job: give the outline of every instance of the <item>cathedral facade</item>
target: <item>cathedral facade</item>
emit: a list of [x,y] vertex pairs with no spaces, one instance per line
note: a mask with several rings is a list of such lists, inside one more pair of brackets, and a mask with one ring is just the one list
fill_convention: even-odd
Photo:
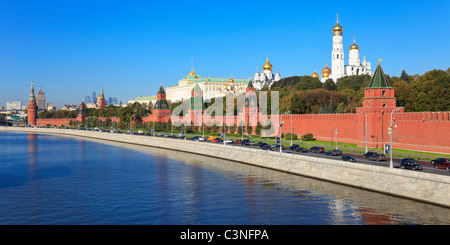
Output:
[[263,70],[260,74],[258,71],[258,68],[254,76],[253,87],[256,89],[260,90],[265,86],[271,87],[273,83],[278,81],[281,79],[281,75],[278,71],[275,75],[272,73],[273,67],[270,63],[268,57],[266,61],[266,62],[263,66]]
[[359,46],[355,42],[354,38],[353,43],[349,48],[349,54],[348,65],[345,65],[344,60],[343,35],[343,27],[339,23],[339,18],[337,18],[337,24],[332,28],[333,34],[333,48],[331,54],[331,70],[327,65],[322,71],[322,82],[324,82],[330,78],[335,82],[340,78],[345,76],[362,75],[373,75],[373,72],[371,70],[371,66],[370,61],[367,61],[365,55],[362,62],[360,60]]

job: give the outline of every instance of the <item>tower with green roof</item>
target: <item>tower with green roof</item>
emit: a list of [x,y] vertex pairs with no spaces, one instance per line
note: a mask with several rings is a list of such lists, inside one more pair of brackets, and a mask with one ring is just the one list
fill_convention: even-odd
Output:
[[159,122],[166,122],[170,120],[171,114],[171,110],[169,105],[166,99],[166,94],[162,86],[163,85],[161,85],[158,91],[157,96],[157,100],[153,108],[153,116],[154,121]]
[[381,58],[372,77],[372,78],[368,86],[364,91],[363,103],[362,107],[356,108],[358,125],[358,129],[355,130],[358,132],[358,146],[366,146],[366,141],[369,148],[382,147],[386,144],[390,144],[389,129],[391,126],[391,114],[394,110],[398,112],[403,112],[403,107],[397,107],[394,89],[389,83],[380,64]]
[[386,77],[380,64],[381,59],[378,64],[370,82],[368,86],[364,91],[363,107],[366,108],[392,108],[396,107],[396,100],[395,96],[394,89],[389,83]]
[[203,99],[203,91],[197,83],[191,91],[191,105],[190,109],[191,117],[192,122],[194,122],[194,126],[201,126],[203,121],[203,114],[206,108]]

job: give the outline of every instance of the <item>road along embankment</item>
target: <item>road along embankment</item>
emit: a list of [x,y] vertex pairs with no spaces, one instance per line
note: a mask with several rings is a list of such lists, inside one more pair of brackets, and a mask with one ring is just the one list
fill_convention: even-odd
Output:
[[153,147],[163,148],[180,152],[186,152],[248,164],[290,173],[333,182],[383,193],[430,203],[450,208],[450,176],[427,173],[416,171],[362,164],[322,158],[306,155],[283,153],[219,144],[207,143],[160,137],[153,137],[99,132],[79,130],[36,128],[4,127],[0,127],[0,131],[5,131],[83,137]]

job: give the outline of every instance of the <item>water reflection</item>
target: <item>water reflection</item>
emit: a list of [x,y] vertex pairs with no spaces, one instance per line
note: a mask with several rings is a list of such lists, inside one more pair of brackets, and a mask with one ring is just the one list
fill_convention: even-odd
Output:
[[[342,224],[342,220],[349,220],[344,217],[356,217],[361,223],[373,225],[406,224],[450,224],[450,214],[449,209],[442,207],[387,195],[333,183],[276,171],[235,162],[187,153],[182,153],[164,149],[132,145],[123,143],[115,143],[98,140],[92,140],[100,143],[112,145],[153,155],[158,156],[158,177],[162,178],[167,174],[164,170],[164,158],[172,159],[212,170],[235,179],[242,179],[245,184],[243,196],[247,198],[246,204],[249,211],[255,210],[255,200],[254,186],[257,185],[261,187],[285,191],[307,198],[315,196],[327,196],[329,201],[326,205],[332,215],[335,224]],[[184,187],[190,190],[192,200],[200,199],[194,177],[197,175],[191,173],[190,186]],[[160,188],[164,188],[165,180],[159,179]]]
[[0,166],[0,205],[2,212],[0,224],[226,224],[421,224],[450,224],[449,209],[318,180],[230,161],[162,149],[89,139],[38,135],[17,134],[9,138],[0,133],[1,138],[0,157],[5,159]]

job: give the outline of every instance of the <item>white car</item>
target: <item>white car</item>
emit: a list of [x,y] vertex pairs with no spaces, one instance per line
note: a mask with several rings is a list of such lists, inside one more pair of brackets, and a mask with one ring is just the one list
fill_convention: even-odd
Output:
[[223,141],[225,142],[223,143],[227,144],[234,143],[234,141],[230,139],[227,139]]

